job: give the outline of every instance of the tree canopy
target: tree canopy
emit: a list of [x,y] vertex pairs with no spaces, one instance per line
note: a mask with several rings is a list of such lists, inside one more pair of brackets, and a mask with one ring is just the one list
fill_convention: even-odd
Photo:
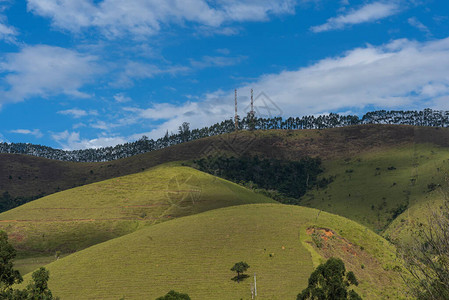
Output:
[[7,291],[13,284],[17,284],[23,281],[22,277],[18,271],[13,269],[13,260],[16,256],[16,251],[10,243],[9,245],[7,233],[3,231],[0,231],[0,292],[3,293]]
[[240,261],[242,262],[235,263],[235,264],[231,269],[231,271],[237,272],[237,275],[235,279],[239,282],[241,278],[245,278],[248,276],[243,276],[243,273],[250,267],[246,262]]
[[[167,132],[165,136],[154,140],[144,136],[136,141],[103,148],[66,151],[45,146],[26,143],[0,143],[0,153],[17,153],[67,161],[90,162],[101,162],[124,158],[138,154],[156,150],[188,141],[233,132],[235,128],[234,119],[228,119],[205,128],[190,129],[188,123],[184,122],[179,128],[178,133],[171,133]],[[309,129],[320,129],[340,127],[362,124],[390,124],[443,127],[449,127],[449,111],[443,111],[428,109],[421,111],[388,111],[382,110],[365,113],[361,118],[355,115],[343,115],[332,113],[327,115],[294,117],[284,118],[280,117],[264,118],[249,115],[239,120],[239,130],[259,130],[282,129],[292,130]]]
[[344,262],[340,259],[336,258],[329,258],[324,264],[320,264],[310,276],[308,282],[308,286],[297,296],[297,300],[304,300],[308,299],[321,300],[345,300],[347,299],[356,300],[363,299],[353,290],[348,290],[349,285],[358,285],[358,282],[353,272],[346,273]]

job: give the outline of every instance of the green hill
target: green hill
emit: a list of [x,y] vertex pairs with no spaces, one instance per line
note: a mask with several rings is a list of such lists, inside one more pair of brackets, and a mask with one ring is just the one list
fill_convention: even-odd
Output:
[[[366,299],[400,298],[403,290],[393,247],[386,241],[361,225],[341,217],[309,208],[276,204],[256,204],[224,208],[173,220],[144,228],[128,235],[99,244],[56,261],[46,266],[50,271],[50,289],[63,299],[117,299],[123,296],[127,299],[153,299],[173,289],[187,293],[194,299],[250,299],[250,286],[253,274],[257,273],[258,299],[295,299],[297,294],[306,286],[308,277],[318,263],[329,256],[341,257],[345,262],[347,269],[354,271],[360,283],[357,291]],[[252,276],[239,284],[230,280],[235,274],[229,270],[234,263],[243,260],[251,266],[247,273]]]
[[[309,191],[301,200],[301,204],[334,213],[356,221],[380,233],[386,231],[386,235],[396,239],[400,234],[398,226],[402,227],[407,226],[410,213],[407,209],[422,213],[420,208],[441,198],[441,194],[438,190],[440,186],[445,185],[445,180],[449,170],[449,148],[437,146],[430,144],[409,144],[382,150],[375,150],[346,158],[323,161],[323,165],[325,170],[322,176],[327,177],[331,176],[335,179],[324,189]],[[387,230],[388,226],[399,216],[401,217],[391,225],[396,229]],[[418,217],[415,212],[413,218]]]
[[112,179],[60,192],[34,201],[0,214],[0,229],[6,231],[15,247],[21,252],[33,252],[54,254],[57,250],[67,253],[80,250],[95,244],[132,232],[145,225],[157,223],[179,217],[214,209],[233,205],[270,202],[275,201],[232,183],[198,171],[192,168],[173,165],[162,165],[140,173]]

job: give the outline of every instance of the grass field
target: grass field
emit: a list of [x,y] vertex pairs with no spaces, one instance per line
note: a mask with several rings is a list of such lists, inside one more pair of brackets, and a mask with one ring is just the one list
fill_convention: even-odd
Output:
[[[50,271],[50,289],[63,299],[120,299],[153,299],[173,289],[187,293],[194,299],[250,299],[250,285],[253,273],[257,273],[258,299],[293,299],[306,286],[309,275],[317,264],[339,247],[336,241],[345,242],[340,255],[350,269],[354,271],[360,282],[357,291],[366,299],[399,298],[403,287],[398,272],[393,270],[398,263],[395,259],[394,248],[386,241],[366,228],[347,219],[308,208],[275,204],[253,204],[219,209],[143,228],[131,234],[99,244],[56,261],[46,266]],[[318,250],[308,232],[307,228],[329,228],[334,232],[334,238],[323,240],[325,246]],[[247,273],[252,276],[239,284],[230,280],[235,274],[229,270],[233,264],[242,260],[251,265]],[[24,280],[29,280],[29,274]]]
[[252,192],[240,186],[190,168],[172,164],[160,166],[137,174],[125,176],[68,190],[39,199],[9,211],[0,214],[0,229],[6,231],[15,247],[22,252],[36,252],[54,254],[57,250],[68,253],[80,250],[90,246],[134,231],[143,226],[154,224],[175,218],[218,208],[234,205],[254,203],[275,202],[270,199]]
[[386,149],[372,151],[349,158],[323,161],[325,171],[322,176],[328,177],[333,176],[335,180],[324,189],[311,191],[302,198],[301,204],[337,214],[356,221],[379,233],[385,231],[393,220],[408,208],[438,199],[441,195],[435,189],[444,184],[449,168],[449,149],[429,144],[415,144]]

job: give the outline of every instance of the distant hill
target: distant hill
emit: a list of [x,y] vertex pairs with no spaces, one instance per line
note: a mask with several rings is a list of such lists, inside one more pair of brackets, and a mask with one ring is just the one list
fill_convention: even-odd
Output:
[[228,206],[255,203],[272,203],[276,201],[255,193],[238,185],[191,168],[174,165],[162,165],[143,172],[87,185],[53,194],[0,214],[0,229],[7,232],[13,245],[22,253],[44,253],[53,254],[57,251],[68,253],[80,250],[93,245],[134,231],[143,226],[162,222],[170,219]]
[[[180,126],[177,133],[167,133],[162,137],[155,140],[149,139],[145,136],[136,141],[97,149],[69,150],[54,149],[50,147],[25,143],[0,143],[0,153],[26,154],[41,157],[66,161],[87,162],[99,162],[115,160],[165,148],[171,146],[190,141],[234,132],[235,128],[233,119],[228,119],[205,128],[190,129],[189,123],[185,122]],[[261,118],[248,113],[247,116],[243,116],[238,123],[238,130],[270,130],[274,129],[291,130],[323,129],[336,128],[355,125],[372,124],[386,124],[403,125],[449,127],[449,111],[432,110],[427,108],[421,111],[387,111],[383,110],[368,112],[360,118],[355,115],[343,115],[332,113],[325,115],[314,116],[290,117],[285,119],[281,117]]]
[[297,160],[306,156],[318,156],[325,160],[352,156],[377,149],[383,149],[399,145],[411,145],[425,143],[429,143],[445,147],[449,146],[449,129],[443,128],[421,127],[389,125],[361,125],[323,130],[293,130],[243,131],[201,139],[138,155],[127,158],[109,162],[93,163],[83,163],[65,162],[15,154],[0,154],[0,199],[6,191],[12,198],[21,197],[36,197],[50,194],[78,186],[120,176],[136,173],[166,162],[195,159],[209,155],[221,154],[238,156],[247,154],[270,158],[289,160]]
[[[354,271],[360,283],[357,291],[364,299],[401,298],[404,288],[400,275],[400,262],[396,260],[394,249],[388,242],[364,227],[347,219],[309,208],[276,204],[253,204],[219,209],[143,228],[131,234],[89,248],[58,260],[46,266],[50,271],[49,286],[54,294],[64,299],[86,299],[90,298],[113,299],[153,299],[166,293],[172,289],[189,294],[192,299],[250,299],[250,284],[253,280],[253,274],[257,275],[258,299],[293,299],[306,286],[309,275],[318,264],[330,256],[342,257],[347,269]],[[230,280],[235,274],[229,270],[233,264],[242,260],[251,265],[247,273],[251,277],[239,283]],[[319,242],[322,248],[316,248]]]

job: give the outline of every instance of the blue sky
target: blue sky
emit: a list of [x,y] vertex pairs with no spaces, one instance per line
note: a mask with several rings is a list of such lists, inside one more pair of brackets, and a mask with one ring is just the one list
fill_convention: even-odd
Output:
[[[29,142],[67,149],[75,149],[106,146],[135,140],[144,135],[154,138],[162,136],[166,131],[175,132],[183,121],[189,122],[192,128],[203,127],[233,116],[234,88],[238,89],[240,115],[244,114],[253,87],[255,97],[262,93],[272,101],[266,102],[276,108],[272,113],[286,117],[333,112],[361,114],[372,109],[449,109],[449,3],[445,0],[393,0],[387,1],[317,0],[29,0],[0,0],[0,142]],[[262,106],[262,97],[254,104]]]

